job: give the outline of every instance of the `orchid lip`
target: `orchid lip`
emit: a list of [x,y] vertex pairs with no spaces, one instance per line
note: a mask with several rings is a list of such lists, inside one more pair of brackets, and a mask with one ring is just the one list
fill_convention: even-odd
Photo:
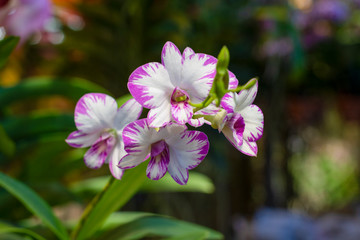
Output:
[[171,102],[174,103],[184,102],[189,100],[189,98],[188,94],[184,91],[177,87],[176,87],[173,92],[171,98]]

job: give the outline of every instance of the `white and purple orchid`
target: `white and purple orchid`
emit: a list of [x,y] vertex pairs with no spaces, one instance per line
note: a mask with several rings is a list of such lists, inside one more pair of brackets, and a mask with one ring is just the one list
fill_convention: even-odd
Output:
[[243,153],[250,156],[257,156],[257,146],[256,141],[260,139],[263,135],[264,119],[263,113],[259,107],[252,104],[256,96],[258,88],[258,81],[250,88],[245,90],[241,90],[238,94],[231,92],[227,93],[222,99],[221,104],[228,114],[223,119],[223,124],[221,124],[219,130],[221,130],[225,136],[232,144],[236,148]]
[[[173,121],[182,124],[188,123],[191,119],[193,115],[193,108],[190,104],[190,101],[195,104],[203,101],[209,94],[216,71],[216,66],[217,58],[206,54],[196,53],[190,48],[186,48],[182,54],[173,43],[167,42],[163,48],[161,56],[162,63],[153,62],[143,65],[138,68],[130,75],[128,85],[129,90],[132,95],[143,107],[150,109],[147,119],[150,127],[162,127]],[[191,123],[196,125],[197,121]]]
[[123,137],[125,150],[128,154],[120,160],[119,167],[123,169],[133,168],[141,163],[150,157],[146,172],[148,177],[153,180],[161,179],[167,171],[177,183],[182,185],[187,183],[189,177],[188,170],[192,169],[199,165],[208,153],[209,147],[207,135],[199,131],[187,131],[187,128],[183,125],[171,123],[159,129],[151,128],[146,119],[141,119],[127,125],[123,131]]
[[65,141],[71,146],[78,148],[83,148],[91,146],[84,156],[85,165],[92,169],[100,168],[104,163],[108,163],[111,173],[116,179],[121,179],[124,171],[117,166],[120,159],[127,154],[124,149],[122,134],[123,128],[128,124],[138,119],[142,111],[142,106],[133,99],[129,100],[118,109],[115,99],[105,94],[97,93],[91,93],[83,96],[77,103],[75,109],[75,124],[78,130],[71,133]]

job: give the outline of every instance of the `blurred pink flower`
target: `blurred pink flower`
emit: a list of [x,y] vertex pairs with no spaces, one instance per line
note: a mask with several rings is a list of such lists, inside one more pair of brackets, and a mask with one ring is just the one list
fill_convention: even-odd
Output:
[[48,0],[10,0],[6,1],[0,1],[0,26],[4,27],[7,35],[13,35],[21,37],[21,42],[23,42],[31,36],[35,32],[43,30],[45,24],[47,20],[51,17],[52,13],[52,3]]

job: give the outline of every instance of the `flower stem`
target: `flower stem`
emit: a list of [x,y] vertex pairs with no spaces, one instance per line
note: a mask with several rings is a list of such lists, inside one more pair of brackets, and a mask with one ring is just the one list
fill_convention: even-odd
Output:
[[71,235],[71,239],[76,240],[80,230],[83,226],[88,216],[100,200],[104,194],[111,185],[116,179],[114,177],[110,177],[109,181],[108,182],[101,192],[96,195],[88,205],[83,213],[83,214],[76,227],[73,231]]

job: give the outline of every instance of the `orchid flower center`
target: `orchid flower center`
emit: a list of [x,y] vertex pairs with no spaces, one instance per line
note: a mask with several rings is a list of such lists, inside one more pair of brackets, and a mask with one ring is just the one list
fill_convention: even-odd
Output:
[[172,94],[171,101],[172,103],[176,103],[188,101],[189,97],[185,91],[181,90],[181,89],[176,87],[173,92]]
[[167,145],[165,141],[163,140],[159,140],[161,141],[156,142],[151,145],[151,156],[153,157],[157,156],[163,152],[163,151],[167,149]]

